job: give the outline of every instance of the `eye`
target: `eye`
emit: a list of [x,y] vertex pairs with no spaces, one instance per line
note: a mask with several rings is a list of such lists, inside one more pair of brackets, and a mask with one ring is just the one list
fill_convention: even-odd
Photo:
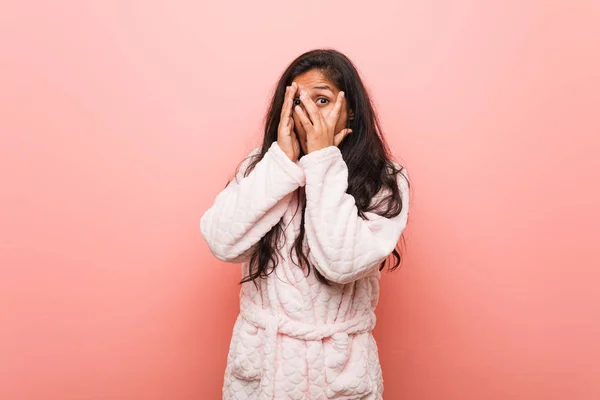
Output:
[[296,105],[301,105],[301,100],[298,98],[294,98],[293,102],[295,106]]
[[329,103],[330,101],[330,100],[324,97],[321,97],[317,99],[317,104],[324,105]]

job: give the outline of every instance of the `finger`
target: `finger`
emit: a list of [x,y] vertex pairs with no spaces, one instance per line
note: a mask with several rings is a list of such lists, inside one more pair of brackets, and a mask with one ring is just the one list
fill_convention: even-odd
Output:
[[327,119],[329,123],[335,125],[339,119],[341,113],[342,107],[345,103],[345,95],[343,91],[340,91],[336,99],[334,106]]
[[289,95],[292,100],[293,100],[298,90],[299,89],[297,84],[294,82],[292,82],[290,86],[289,85],[290,91]]
[[297,135],[299,140],[305,141],[307,137],[307,135],[306,131],[302,125],[300,118],[297,112],[294,111],[293,113],[294,127],[294,131]]
[[293,90],[291,86],[287,86],[286,89],[284,100],[284,104],[283,104],[281,112],[280,121],[284,121],[287,125],[287,122],[291,115],[292,106],[293,98]]
[[284,104],[282,108],[281,121],[287,121],[288,117],[291,117],[294,100],[295,93],[297,92],[298,87],[296,83],[292,81],[292,85],[286,87],[286,90]]
[[299,143],[300,138],[295,128],[295,123],[294,118],[291,118],[291,125],[290,130],[291,128],[291,133],[292,139],[298,141]]
[[292,118],[294,122],[294,126],[296,131],[301,134],[303,134],[306,132],[305,131],[304,127],[303,127],[298,113],[297,113],[294,109]]
[[342,142],[345,137],[351,133],[352,133],[352,129],[347,128],[342,130],[334,136],[334,145],[337,146]]
[[320,126],[321,124],[322,115],[320,111],[317,106],[305,90],[301,90],[300,99],[302,102],[311,121],[312,121],[312,125],[316,126]]
[[314,128],[314,127],[305,111],[299,106],[295,106],[294,111],[298,117],[300,121],[302,126],[306,132],[312,132]]
[[287,113],[287,109],[289,109],[289,101],[288,97],[289,87],[286,87],[285,92],[284,99],[280,113],[280,117],[279,124],[280,127],[284,127],[288,124],[287,123],[288,118],[286,118]]

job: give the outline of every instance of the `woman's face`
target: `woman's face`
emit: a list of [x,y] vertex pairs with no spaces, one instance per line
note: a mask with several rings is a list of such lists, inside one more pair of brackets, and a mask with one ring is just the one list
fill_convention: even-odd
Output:
[[[305,110],[299,99],[300,90],[304,89],[308,92],[310,97],[315,103],[323,116],[327,116],[333,108],[338,94],[340,90],[319,70],[314,69],[297,76],[293,81],[298,85],[298,89],[295,95],[294,105],[298,104]],[[298,137],[303,153],[307,155],[307,140],[306,133],[296,112],[293,112],[294,125],[294,129]],[[337,133],[346,127],[348,113],[345,96],[341,112],[334,132]]]

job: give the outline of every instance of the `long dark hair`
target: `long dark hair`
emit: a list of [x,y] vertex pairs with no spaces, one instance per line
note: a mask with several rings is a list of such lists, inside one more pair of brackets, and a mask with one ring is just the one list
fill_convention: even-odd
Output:
[[[255,155],[244,172],[246,177],[264,156],[273,142],[277,141],[280,116],[286,88],[297,76],[314,69],[319,70],[341,90],[345,92],[349,110],[353,110],[353,119],[348,118],[347,127],[352,129],[352,133],[345,137],[339,147],[348,169],[348,184],[347,193],[354,197],[359,216],[365,218],[365,212],[375,212],[383,217],[390,218],[399,215],[403,206],[402,200],[397,182],[397,175],[402,169],[397,167],[391,158],[389,148],[382,135],[379,122],[366,89],[355,66],[344,54],[332,49],[317,49],[302,54],[290,64],[279,79],[265,118],[265,130],[261,151]],[[260,240],[249,261],[248,275],[243,278],[241,283],[253,281],[256,285],[257,279],[265,277],[274,271],[277,264],[276,254],[281,256],[280,250],[284,240],[284,231],[281,220]],[[311,266],[307,256],[303,252],[305,209],[306,205],[304,190],[297,190],[298,204],[302,204],[302,222],[299,235],[295,240],[292,251],[296,252],[301,268],[306,268],[306,275],[310,274]],[[389,189],[390,194],[376,204],[370,204],[373,197],[384,187]],[[401,257],[397,245],[391,254],[395,259],[389,270],[394,270],[401,264]],[[316,268],[314,272],[320,282],[329,285],[327,280]],[[387,259],[380,264],[380,271],[384,268]]]

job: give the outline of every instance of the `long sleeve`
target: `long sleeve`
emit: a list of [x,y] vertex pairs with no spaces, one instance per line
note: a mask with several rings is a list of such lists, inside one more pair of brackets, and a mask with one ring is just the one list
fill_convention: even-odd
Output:
[[[346,193],[348,185],[348,169],[339,149],[333,145],[302,157],[299,162],[304,171],[306,179],[305,191],[307,200],[305,220],[305,227],[308,244],[310,248],[309,259],[324,277],[333,282],[346,283],[359,279],[375,271],[383,260],[392,253],[407,223],[409,198],[407,175],[398,174],[398,183],[403,202],[402,211],[398,216],[389,219],[372,212],[365,213],[366,219],[360,218],[353,196]],[[383,190],[372,199],[372,205],[383,195]]]
[[[247,176],[243,177],[246,166],[242,166],[235,178],[217,195],[213,204],[202,216],[200,222],[200,230],[211,251],[219,260],[234,263],[242,263],[251,256],[253,248],[266,233],[279,222],[289,204],[296,189],[306,183],[303,170],[282,151],[277,142],[274,142],[263,158]],[[250,155],[258,151],[254,150]]]

